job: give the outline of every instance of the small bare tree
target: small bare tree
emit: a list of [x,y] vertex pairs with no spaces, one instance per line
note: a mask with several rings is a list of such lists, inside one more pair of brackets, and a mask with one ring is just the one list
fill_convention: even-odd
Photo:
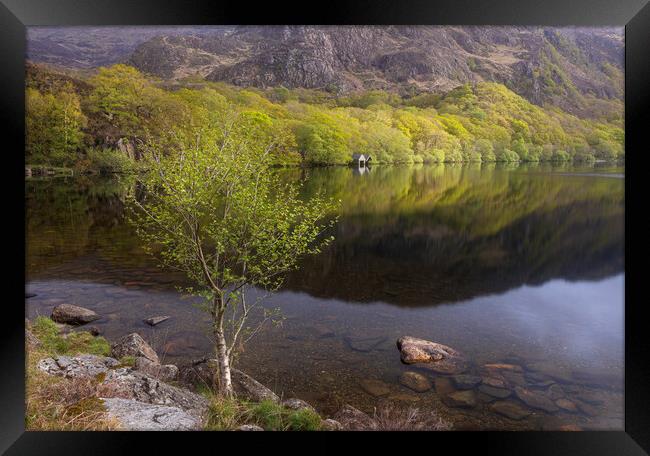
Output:
[[260,296],[249,303],[246,292],[253,287],[272,293],[281,286],[285,273],[296,268],[301,257],[318,253],[332,238],[325,231],[335,223],[335,213],[338,203],[319,196],[304,201],[299,198],[297,185],[279,182],[272,169],[272,152],[285,140],[282,129],[276,129],[268,116],[258,112],[243,112],[226,116],[218,125],[196,130],[188,137],[179,130],[165,144],[165,150],[155,143],[145,146],[144,158],[150,171],[140,178],[145,190],[142,200],[132,200],[135,207],[133,220],[144,243],[165,265],[183,271],[195,285],[186,291],[205,297],[212,320],[212,330],[219,369],[217,383],[221,395],[232,396],[231,364],[237,348],[260,328],[249,330],[247,323],[252,311],[260,304]]

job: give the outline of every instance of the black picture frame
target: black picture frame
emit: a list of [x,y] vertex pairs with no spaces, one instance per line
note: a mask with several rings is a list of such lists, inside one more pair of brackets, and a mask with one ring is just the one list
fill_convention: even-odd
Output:
[[[106,454],[134,450],[136,444],[145,444],[150,452],[170,448],[175,441],[192,451],[217,451],[213,433],[39,432],[25,431],[24,338],[24,293],[25,272],[24,237],[24,93],[25,27],[32,25],[144,25],[243,24],[407,24],[508,25],[625,25],[625,108],[626,112],[625,229],[626,293],[625,358],[625,432],[457,432],[410,435],[406,438],[388,433],[300,433],[300,438],[323,440],[322,450],[341,448],[337,438],[360,437],[381,443],[385,439],[421,444],[433,451],[441,451],[441,444],[453,446],[455,454],[473,444],[495,454],[563,454],[578,455],[617,454],[642,455],[650,450],[650,370],[648,366],[649,339],[643,312],[646,301],[643,294],[644,276],[643,263],[648,250],[643,188],[649,153],[644,151],[645,130],[650,123],[650,5],[644,0],[559,0],[423,1],[330,1],[308,7],[274,2],[258,5],[245,2],[124,0],[0,0],[0,91],[0,124],[3,128],[5,203],[7,235],[3,251],[6,268],[2,342],[0,418],[0,450],[13,455],[38,454]],[[297,438],[297,434],[245,433],[246,450],[268,451],[267,439]],[[228,433],[218,437],[241,446],[242,433]]]

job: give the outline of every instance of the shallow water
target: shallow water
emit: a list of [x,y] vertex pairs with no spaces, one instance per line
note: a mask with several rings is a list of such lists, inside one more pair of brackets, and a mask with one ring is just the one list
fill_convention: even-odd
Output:
[[[288,278],[284,289],[268,299],[267,306],[280,307],[286,319],[281,327],[268,327],[247,345],[238,362],[240,367],[281,394],[304,398],[328,415],[346,402],[368,411],[385,401],[437,410],[461,429],[555,429],[571,423],[586,429],[623,429],[623,359],[624,263],[623,250],[624,180],[622,168],[451,166],[377,167],[363,174],[347,168],[278,171],[278,179],[302,180],[304,198],[321,190],[343,200],[342,215],[334,233],[336,240],[323,254],[306,260],[301,270]],[[180,295],[173,287],[184,279],[160,268],[143,252],[124,216],[124,197],[138,192],[132,179],[73,179],[27,180],[27,290],[38,295],[27,300],[28,315],[48,314],[57,303],[68,302],[91,308],[104,317],[96,323],[110,340],[132,331],[139,331],[165,359],[175,363],[209,355],[208,319],[194,298]],[[525,368],[513,381],[545,394],[555,380],[568,400],[583,406],[575,412],[532,409],[530,415],[518,421],[495,413],[489,396],[477,393],[477,406],[466,410],[441,403],[442,391],[416,393],[399,384],[399,374],[413,369],[435,380],[430,372],[401,364],[394,341],[405,334],[447,344],[464,353],[470,361],[470,373],[484,374],[485,363],[508,362]],[[389,392],[376,398],[360,386],[369,378],[383,381]],[[164,314],[173,317],[153,329],[141,322],[143,318]],[[524,405],[512,395],[506,401]]]

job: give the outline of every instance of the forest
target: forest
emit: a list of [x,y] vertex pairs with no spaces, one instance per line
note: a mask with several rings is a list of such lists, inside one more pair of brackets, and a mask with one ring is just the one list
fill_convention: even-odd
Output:
[[154,142],[164,148],[173,138],[184,137],[224,121],[225,113],[234,109],[267,125],[274,135],[273,163],[280,166],[315,166],[348,164],[354,153],[370,154],[374,163],[504,162],[572,161],[577,162],[624,160],[624,132],[622,104],[617,100],[599,100],[591,115],[578,117],[553,106],[536,106],[499,83],[487,82],[461,85],[446,93],[422,93],[411,96],[376,90],[340,95],[328,90],[242,87],[190,77],[177,81],[167,81],[148,76],[128,65],[118,64],[89,71],[60,71],[44,65],[29,64],[27,69],[26,106],[26,165],[72,168],[78,172],[131,172],[140,169],[139,151],[144,144]]

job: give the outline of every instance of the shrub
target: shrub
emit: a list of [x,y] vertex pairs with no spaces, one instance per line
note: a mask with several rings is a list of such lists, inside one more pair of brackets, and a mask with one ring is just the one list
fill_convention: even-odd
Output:
[[521,159],[520,158],[517,153],[511,150],[504,148],[497,154],[496,159],[497,161],[502,162],[509,162],[507,163],[517,162]]
[[135,161],[130,158],[126,155],[118,150],[114,149],[108,149],[94,148],[94,147],[87,150],[86,155],[89,162],[89,167],[101,173],[123,173],[134,172],[137,167]]
[[554,150],[552,157],[551,156],[551,161],[558,162],[570,161],[571,159],[570,155],[565,151],[563,150],[556,150],[555,152]]

